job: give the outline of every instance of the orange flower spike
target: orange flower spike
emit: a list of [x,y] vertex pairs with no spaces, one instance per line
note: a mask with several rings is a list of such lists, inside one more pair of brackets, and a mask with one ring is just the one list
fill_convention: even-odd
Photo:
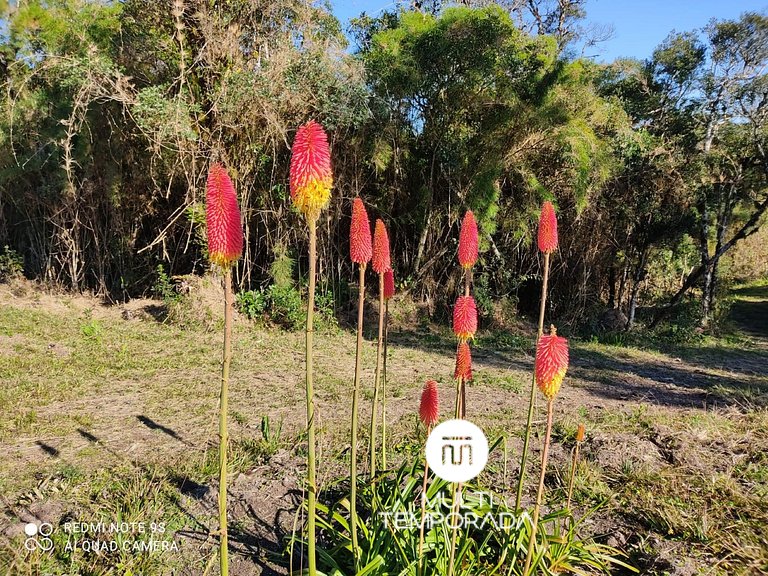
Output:
[[576,442],[579,443],[583,442],[585,438],[585,426],[582,422],[578,426],[576,436]]
[[208,250],[210,262],[223,268],[231,267],[241,257],[243,249],[243,237],[241,217],[236,194],[233,184],[225,169],[219,163],[214,163],[209,170],[206,189],[206,215]]
[[327,136],[322,127],[314,121],[310,121],[298,129],[294,140],[290,165],[290,194],[295,206],[310,220],[317,220],[322,209],[328,204],[333,183],[330,154]]
[[390,268],[385,271],[384,276],[384,296],[385,300],[389,300],[395,293],[394,279],[393,270]]
[[353,202],[351,227],[350,228],[350,256],[352,261],[359,264],[365,264],[372,259],[372,243],[369,218],[362,200],[358,197]]
[[461,377],[465,382],[472,381],[471,351],[468,342],[460,342],[457,349],[456,360],[456,365],[454,374],[454,378],[457,378]]
[[437,382],[433,380],[428,380],[425,385],[422,392],[419,410],[419,415],[422,422],[426,427],[430,427],[436,424],[439,418],[439,399],[437,386]]
[[388,235],[385,225],[381,219],[376,220],[373,241],[373,247],[372,266],[374,271],[378,273],[382,273],[391,268],[390,249]]
[[538,248],[543,253],[550,253],[557,249],[558,245],[558,239],[557,220],[553,205],[549,201],[545,201],[542,206],[539,222],[538,235]]
[[476,262],[478,258],[478,227],[472,211],[468,209],[462,222],[459,239],[458,256],[459,263],[465,268],[471,268]]
[[453,317],[453,326],[454,332],[460,342],[464,342],[469,339],[473,338],[476,331],[478,322],[476,305],[473,296],[460,296],[457,300],[454,308]]
[[541,336],[538,342],[535,361],[535,377],[537,385],[544,395],[551,400],[558,392],[567,370],[569,362],[568,341],[564,338],[557,336],[555,327],[552,325],[550,334]]

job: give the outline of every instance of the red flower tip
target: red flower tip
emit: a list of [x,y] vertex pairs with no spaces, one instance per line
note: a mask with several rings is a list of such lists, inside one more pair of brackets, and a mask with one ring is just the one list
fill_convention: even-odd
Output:
[[558,248],[558,243],[557,220],[553,206],[550,201],[545,201],[542,206],[539,222],[538,235],[538,248],[543,253],[550,253]]
[[454,378],[462,378],[464,382],[472,381],[471,353],[469,345],[466,341],[459,343],[456,356],[456,365],[454,374]]
[[465,268],[470,268],[475,264],[478,258],[478,231],[477,224],[472,211],[468,209],[462,222],[459,239],[458,256],[459,263]]
[[422,392],[419,410],[419,415],[422,422],[428,428],[436,424],[439,417],[439,399],[438,395],[437,382],[433,380],[428,380],[425,385]]
[[383,273],[391,267],[390,250],[388,235],[385,225],[381,219],[376,220],[373,241],[373,245],[372,266],[374,271],[378,273]]
[[476,305],[473,296],[460,296],[457,300],[454,308],[453,317],[453,329],[460,342],[473,338],[476,331],[478,322]]
[[206,215],[208,250],[209,259],[211,263],[226,268],[234,264],[242,255],[243,247],[243,237],[241,216],[236,195],[233,184],[225,169],[219,163],[214,163],[209,170],[206,189]]
[[385,271],[384,276],[384,296],[385,300],[390,299],[395,293],[394,279],[393,270],[390,268]]
[[362,200],[358,197],[353,202],[351,227],[350,228],[350,256],[352,261],[359,264],[366,264],[372,258],[372,243],[369,218]]
[[558,392],[567,370],[569,362],[568,341],[564,338],[557,336],[555,327],[552,325],[550,334],[542,335],[538,342],[535,361],[535,377],[537,385],[544,395],[551,400]]
[[328,203],[333,182],[329,147],[326,134],[321,126],[314,121],[310,121],[298,129],[294,140],[290,165],[290,194],[295,206],[310,220],[316,220],[322,210]]

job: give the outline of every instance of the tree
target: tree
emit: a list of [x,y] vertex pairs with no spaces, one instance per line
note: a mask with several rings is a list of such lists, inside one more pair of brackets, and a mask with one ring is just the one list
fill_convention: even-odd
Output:
[[[638,126],[659,138],[663,145],[677,150],[676,155],[684,160],[677,168],[684,179],[680,184],[694,194],[695,226],[689,231],[697,238],[701,263],[687,277],[680,289],[660,311],[653,323],[658,322],[695,284],[701,287],[701,315],[703,327],[710,324],[716,303],[718,268],[722,256],[736,244],[759,229],[762,216],[768,208],[767,178],[765,148],[768,48],[768,17],[747,12],[737,21],[713,21],[702,31],[671,34],[643,66],[625,66],[614,78],[610,91],[620,96]],[[734,213],[740,216],[734,232],[734,223]]]

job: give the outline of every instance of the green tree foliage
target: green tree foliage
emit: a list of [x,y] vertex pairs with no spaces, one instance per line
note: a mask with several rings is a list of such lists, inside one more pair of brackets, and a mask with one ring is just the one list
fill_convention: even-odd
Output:
[[701,308],[702,324],[707,327],[714,313],[720,258],[735,245],[758,230],[762,216],[767,211],[765,138],[768,49],[768,18],[755,13],[746,13],[737,21],[713,21],[701,31],[671,34],[644,65],[616,72],[609,90],[621,96],[637,122],[658,138],[660,143],[680,159],[665,172],[680,175],[679,191],[692,197],[695,218],[688,230],[698,242],[701,262],[688,276],[665,310],[679,302],[687,291],[698,284],[701,289]]
[[400,265],[415,276],[426,294],[432,296],[440,285],[450,291],[456,279],[447,276],[459,219],[467,207],[475,211],[487,247],[492,246],[495,287],[501,292],[512,288],[508,273],[512,257],[520,252],[520,240],[530,240],[531,225],[543,198],[556,198],[579,214],[609,176],[615,163],[611,142],[614,135],[630,126],[622,108],[596,95],[593,80],[598,67],[583,61],[568,62],[558,59],[557,45],[550,36],[529,36],[517,29],[508,13],[494,5],[479,9],[447,8],[437,16],[417,11],[359,20],[356,37],[365,39],[358,54],[365,64],[373,93],[370,148],[372,177],[381,209],[397,222]]
[[[431,1],[355,19],[351,31],[357,50],[350,55],[339,23],[325,7],[295,0],[209,3],[196,0],[97,2],[90,0],[32,1],[0,6],[4,26],[0,54],[3,114],[0,123],[0,242],[23,256],[25,273],[64,286],[127,298],[150,289],[159,263],[173,275],[205,270],[203,194],[207,166],[216,159],[229,167],[239,194],[246,232],[245,257],[234,275],[240,287],[260,291],[271,283],[270,268],[279,246],[298,246],[292,290],[298,290],[305,267],[297,216],[286,199],[289,146],[296,126],[313,117],[330,131],[336,189],[319,237],[321,292],[339,296],[351,274],[346,256],[348,199],[361,194],[372,211],[389,222],[398,276],[435,310],[446,311],[460,279],[453,264],[460,219],[466,209],[474,210],[481,229],[481,260],[476,278],[490,316],[495,298],[508,297],[524,310],[537,292],[540,270],[533,241],[540,202],[551,199],[559,211],[561,247],[553,262],[551,305],[575,321],[606,305],[624,310],[630,326],[645,296],[664,297],[648,286],[666,286],[673,305],[693,286],[702,288],[702,316],[712,316],[721,256],[756,230],[767,207],[765,196],[765,16],[747,13],[738,21],[714,22],[704,30],[672,35],[647,61],[619,61],[607,66],[574,56],[596,38],[583,23],[585,4],[582,0],[490,3],[483,0],[458,7]],[[690,257],[690,237],[698,243],[700,262],[683,281],[648,277],[674,268],[669,259]]]
[[14,53],[8,72],[1,145],[0,190],[3,204],[2,235],[24,252],[29,272],[77,289],[94,288],[106,293],[134,293],[146,287],[158,260],[170,261],[173,272],[201,269],[199,221],[189,217],[198,213],[208,164],[215,158],[233,168],[248,231],[245,265],[238,271],[242,282],[256,282],[266,276],[273,247],[290,235],[295,218],[285,204],[288,145],[294,127],[311,115],[341,134],[366,118],[365,87],[359,66],[343,53],[344,41],[337,21],[325,10],[297,2],[229,2],[222,4],[179,0],[161,3],[133,0],[122,3],[62,0],[53,3],[27,2],[11,16],[5,51]]

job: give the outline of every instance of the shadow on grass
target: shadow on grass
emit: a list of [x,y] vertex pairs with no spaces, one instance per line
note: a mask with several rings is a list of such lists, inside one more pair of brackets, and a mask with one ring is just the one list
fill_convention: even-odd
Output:
[[157,430],[179,441],[186,445],[190,445],[187,441],[180,436],[177,432],[172,429],[157,423],[149,417],[142,415],[136,415],[137,420],[143,424],[148,428],[152,430]]
[[39,440],[35,441],[35,443],[44,453],[53,458],[59,457],[60,451],[56,448],[52,446]]
[[571,374],[582,381],[579,387],[597,396],[623,401],[646,401],[670,407],[690,407],[741,406],[745,404],[768,405],[768,379],[763,375],[757,379],[738,374],[724,375],[713,372],[712,362],[703,361],[701,367],[677,358],[662,356],[657,359],[625,359],[600,351],[577,347],[572,353],[572,365]]

